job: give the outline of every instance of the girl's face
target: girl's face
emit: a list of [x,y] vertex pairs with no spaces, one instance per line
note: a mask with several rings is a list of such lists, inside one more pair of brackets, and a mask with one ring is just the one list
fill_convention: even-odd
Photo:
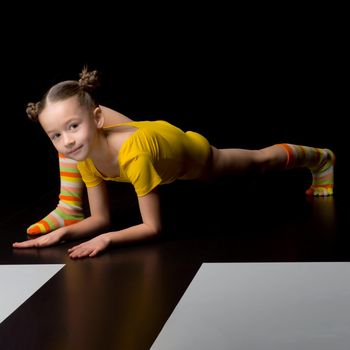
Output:
[[89,112],[80,106],[78,98],[74,96],[63,101],[53,102],[49,102],[39,116],[39,122],[50,139],[58,152],[69,158],[79,161],[85,160],[90,154],[97,134],[99,122],[99,114],[97,110]]

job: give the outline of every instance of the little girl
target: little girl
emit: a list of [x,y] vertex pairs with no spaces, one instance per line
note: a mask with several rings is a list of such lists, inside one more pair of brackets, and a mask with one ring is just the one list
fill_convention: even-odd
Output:
[[[159,185],[170,183],[178,179],[189,179],[208,180],[215,179],[225,174],[233,174],[279,170],[301,167],[309,167],[313,176],[313,182],[306,194],[317,196],[333,195],[333,173],[334,155],[331,150],[288,144],[278,144],[258,150],[232,149],[218,149],[208,143],[206,138],[195,132],[189,131],[185,132],[165,121],[124,121],[106,126],[105,117],[116,112],[99,105],[94,98],[93,92],[98,85],[97,71],[89,72],[85,67],[78,81],[64,81],[52,86],[40,102],[28,104],[27,113],[31,119],[39,122],[58,152],[67,159],[77,161],[79,172],[86,186],[91,215],[87,218],[80,218],[73,222],[69,222],[46,234],[34,239],[12,244],[14,248],[43,247],[55,244],[59,241],[91,236],[95,237],[68,250],[71,258],[93,257],[113,244],[151,239],[160,234],[162,228],[159,197],[157,191]],[[105,181],[130,182],[133,186],[137,196],[142,220],[140,224],[114,232],[107,231],[110,223],[107,192]]]

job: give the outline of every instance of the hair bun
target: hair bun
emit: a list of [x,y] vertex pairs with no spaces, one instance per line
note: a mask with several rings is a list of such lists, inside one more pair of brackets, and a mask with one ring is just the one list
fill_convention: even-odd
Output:
[[84,90],[91,91],[97,88],[99,85],[98,73],[97,70],[89,71],[88,71],[87,67],[84,67],[82,71],[79,76],[80,76],[79,83],[80,87],[84,89]]
[[31,103],[28,103],[26,108],[26,112],[30,120],[35,121],[39,120],[38,119],[39,112],[40,102],[35,103],[29,102]]

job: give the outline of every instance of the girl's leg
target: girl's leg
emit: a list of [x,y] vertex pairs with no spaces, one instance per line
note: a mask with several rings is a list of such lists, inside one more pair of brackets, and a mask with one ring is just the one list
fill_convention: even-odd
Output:
[[331,150],[290,144],[278,144],[258,150],[232,149],[217,149],[213,147],[213,161],[212,176],[217,177],[224,174],[243,174],[253,172],[258,172],[262,173],[267,171],[282,170],[300,167],[306,167],[310,169],[312,173],[313,179],[311,187],[306,191],[306,195],[321,196],[333,195],[333,170],[335,157]]
[[84,185],[80,174],[77,168],[77,162],[74,160],[66,158],[63,155],[59,154],[60,184],[59,202],[56,208],[40,221],[27,228],[27,233],[31,235],[44,234],[54,230],[60,227],[69,225],[81,221],[84,217],[82,206],[82,200]]

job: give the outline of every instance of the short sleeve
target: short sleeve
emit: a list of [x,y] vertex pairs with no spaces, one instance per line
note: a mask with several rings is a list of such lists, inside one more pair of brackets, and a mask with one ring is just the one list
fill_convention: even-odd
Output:
[[136,156],[128,161],[124,169],[126,177],[129,179],[130,183],[134,186],[137,196],[141,197],[147,194],[153,190],[157,186],[162,182],[162,180],[154,166],[150,157],[146,154],[142,154]]
[[78,162],[77,166],[79,171],[86,186],[87,187],[94,187],[98,185],[102,182],[103,182],[103,179],[95,174],[93,170],[86,160],[81,162]]

